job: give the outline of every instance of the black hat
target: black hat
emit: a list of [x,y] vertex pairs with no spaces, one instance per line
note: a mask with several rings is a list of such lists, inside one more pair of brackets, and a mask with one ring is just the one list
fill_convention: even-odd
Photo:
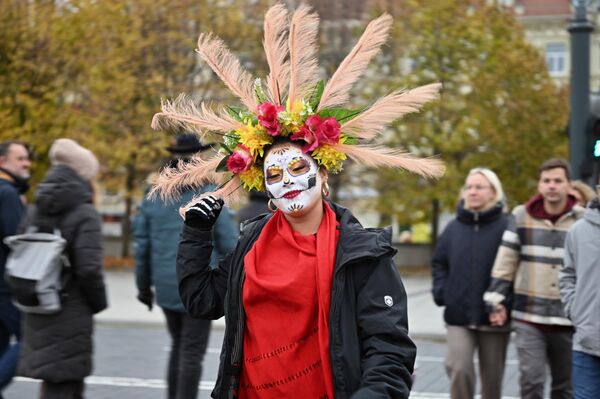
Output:
[[175,154],[189,154],[194,153],[208,149],[211,145],[204,145],[200,142],[195,134],[184,134],[176,136],[176,142],[167,148],[168,151]]

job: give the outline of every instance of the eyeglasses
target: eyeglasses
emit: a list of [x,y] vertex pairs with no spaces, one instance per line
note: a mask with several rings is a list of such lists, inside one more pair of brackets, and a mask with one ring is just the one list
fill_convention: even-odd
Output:
[[477,191],[481,191],[486,189],[491,188],[491,186],[475,185],[467,185],[463,186],[463,188],[464,191],[468,191],[472,189]]
[[597,185],[596,186],[596,191],[600,196],[600,184],[599,184]]

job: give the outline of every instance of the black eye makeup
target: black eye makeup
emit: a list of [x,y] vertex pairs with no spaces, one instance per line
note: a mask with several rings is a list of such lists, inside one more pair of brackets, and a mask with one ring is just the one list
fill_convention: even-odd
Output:
[[297,157],[292,159],[288,165],[288,171],[292,177],[296,177],[306,173],[310,170],[310,163],[304,158]]
[[266,171],[265,178],[267,184],[271,184],[276,183],[282,180],[283,176],[283,171],[281,167],[277,166],[269,166]]

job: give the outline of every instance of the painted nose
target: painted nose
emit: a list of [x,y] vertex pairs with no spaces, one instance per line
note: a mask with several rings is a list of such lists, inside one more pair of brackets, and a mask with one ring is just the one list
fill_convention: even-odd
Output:
[[291,183],[290,176],[287,171],[284,170],[283,174],[283,184],[288,185]]

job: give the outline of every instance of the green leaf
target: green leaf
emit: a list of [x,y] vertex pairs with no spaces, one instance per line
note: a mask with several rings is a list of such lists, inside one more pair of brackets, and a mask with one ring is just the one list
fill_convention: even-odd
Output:
[[345,144],[354,145],[358,144],[358,142],[357,138],[350,136],[348,136],[344,134],[341,138],[341,143]]
[[216,171],[219,172],[224,172],[228,171],[227,164],[227,163],[229,156],[228,156],[226,157],[225,157],[221,160],[216,168]]
[[315,86],[309,100],[309,105],[313,110],[317,109],[321,99],[324,89],[324,84],[323,80],[320,80]]
[[230,116],[240,122],[244,123],[244,109],[240,107],[228,106],[227,105],[226,110]]
[[346,122],[350,120],[360,114],[363,110],[357,110],[341,108],[328,108],[319,112],[318,115],[323,118],[331,117],[335,117],[339,123]]
[[219,143],[222,149],[223,148],[228,154],[232,154],[233,151],[224,143]]
[[264,93],[264,89],[260,78],[257,78],[254,82],[254,88],[256,97],[259,103],[264,103],[268,101],[266,94]]

